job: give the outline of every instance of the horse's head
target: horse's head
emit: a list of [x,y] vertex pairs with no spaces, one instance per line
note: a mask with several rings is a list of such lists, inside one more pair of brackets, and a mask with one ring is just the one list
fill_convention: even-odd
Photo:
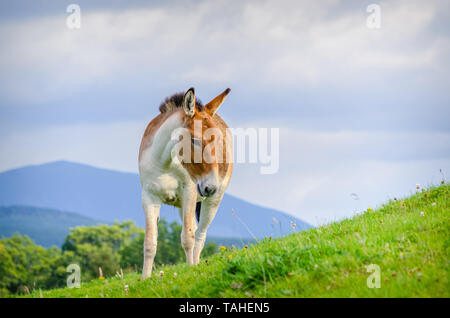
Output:
[[202,107],[197,106],[194,88],[190,88],[184,95],[183,102],[183,108],[185,113],[185,117],[183,126],[188,132],[189,140],[186,140],[186,145],[190,151],[190,157],[187,153],[188,160],[183,160],[182,164],[196,185],[197,191],[201,196],[210,196],[215,193],[219,185],[219,165],[225,161],[226,142],[225,129],[221,125],[222,121],[217,120],[216,112],[230,91],[229,88]]

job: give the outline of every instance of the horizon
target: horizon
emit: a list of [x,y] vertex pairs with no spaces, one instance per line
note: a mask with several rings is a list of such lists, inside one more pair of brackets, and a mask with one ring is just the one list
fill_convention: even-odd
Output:
[[[92,165],[81,163],[65,160],[58,160],[56,161],[48,162],[40,164],[34,164],[20,167],[4,171],[0,171],[0,175],[14,171],[31,168],[61,164],[65,164],[69,168],[75,166],[80,166],[91,169],[123,174],[132,175],[139,178],[139,174],[138,173],[119,171],[117,170],[98,167]],[[256,202],[251,202],[241,197],[225,192],[225,195],[229,196],[233,198],[241,200],[250,204],[258,208],[266,208],[279,213],[287,215],[287,216],[297,218],[298,221],[300,221],[306,225],[312,227],[313,225],[308,222],[290,214],[282,210],[276,208],[268,207]],[[11,205],[0,205],[0,206],[4,207],[21,206],[25,206],[38,208],[49,209],[55,209],[61,211],[60,209],[52,207],[46,206],[39,206],[27,204],[13,204]],[[80,211],[72,210],[63,210],[63,212],[75,213],[88,217],[90,216],[82,213],[80,214]]]
[[[138,177],[140,176],[137,172],[123,171],[107,168],[100,167],[89,164],[71,161],[61,159],[63,160],[58,160],[36,164],[32,164],[6,170],[0,171],[0,175],[9,172],[29,168],[59,164],[76,165],[98,170],[100,170],[117,173],[128,174]],[[282,213],[296,218],[308,226],[315,227],[324,225],[340,221],[346,218],[351,218],[357,214],[338,219],[331,220],[327,220],[321,223],[315,224],[281,209],[274,207],[270,207],[263,205],[258,202],[252,202],[243,197],[232,194],[226,191],[225,194],[249,203],[257,207],[265,208],[269,208],[274,211]],[[389,200],[394,198],[400,199],[415,194],[417,183],[410,192],[398,195],[394,195],[386,200],[378,203],[375,205],[369,207],[371,208],[376,208],[384,204]],[[55,210],[56,212],[61,210],[52,207],[17,204],[11,205],[1,205],[1,207],[6,207],[21,206],[32,207]],[[426,185],[422,184],[421,187],[426,189],[427,188],[440,185],[439,183],[435,184],[427,183]],[[77,211],[68,211],[64,210],[64,212],[79,214],[87,217],[89,217]],[[358,210],[358,214],[363,213],[365,211]]]

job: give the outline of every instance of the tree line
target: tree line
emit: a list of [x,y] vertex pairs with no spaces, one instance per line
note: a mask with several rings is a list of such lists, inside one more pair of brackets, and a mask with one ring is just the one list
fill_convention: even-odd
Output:
[[[81,270],[81,282],[88,282],[100,276],[111,277],[124,272],[138,272],[142,269],[143,257],[144,230],[136,226],[130,220],[121,223],[117,222],[111,225],[83,226],[71,228],[61,248],[53,247],[47,249],[35,244],[29,237],[16,234],[9,238],[0,239],[0,296],[18,293],[27,293],[33,290],[58,288],[66,286],[67,278],[69,274],[66,270],[68,265],[77,264]],[[175,222],[169,224],[162,218],[158,225],[158,248],[155,260],[155,266],[173,264],[186,261],[180,238],[182,226]],[[217,252],[217,244],[210,242],[206,245],[201,255],[205,257]]]

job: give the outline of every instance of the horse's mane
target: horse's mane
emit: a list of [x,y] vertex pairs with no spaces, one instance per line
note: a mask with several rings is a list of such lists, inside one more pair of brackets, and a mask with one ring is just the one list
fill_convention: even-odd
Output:
[[[183,102],[184,94],[186,93],[181,92],[171,95],[170,97],[166,97],[164,101],[160,104],[159,109],[161,113],[163,113],[168,112],[177,108],[183,107]],[[202,111],[203,105],[200,99],[196,98],[196,107],[198,111]]]

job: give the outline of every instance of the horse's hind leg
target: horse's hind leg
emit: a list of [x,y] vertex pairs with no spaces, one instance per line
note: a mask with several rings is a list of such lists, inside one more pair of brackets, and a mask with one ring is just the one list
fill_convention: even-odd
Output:
[[158,230],[157,225],[159,217],[161,204],[160,200],[147,193],[143,191],[142,196],[143,205],[145,216],[145,226],[144,249],[144,262],[143,267],[142,278],[145,279],[151,276],[154,259],[155,255],[156,255]]

